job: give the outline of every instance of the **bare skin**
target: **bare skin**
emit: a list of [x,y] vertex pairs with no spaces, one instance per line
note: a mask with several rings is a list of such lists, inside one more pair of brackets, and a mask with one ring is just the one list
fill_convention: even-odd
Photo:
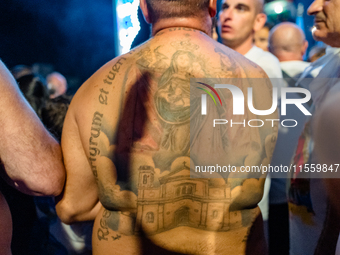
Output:
[[0,227],[1,231],[0,240],[1,254],[6,255],[10,255],[11,253],[11,247],[12,227],[12,221],[10,211],[7,203],[1,192],[0,193],[0,216],[1,214],[0,221]]
[[223,0],[221,10],[218,17],[218,30],[222,40],[223,44],[244,55],[253,47],[254,34],[261,29],[264,25],[266,21],[266,14],[259,12],[263,5],[263,0],[257,0],[255,1],[251,0]]
[[[233,116],[231,94],[226,90],[220,91],[221,101],[227,107],[221,111],[208,105],[213,112],[204,118],[200,113],[199,101],[201,97],[197,89],[190,84],[190,78],[267,78],[263,70],[243,57],[211,39],[211,18],[216,12],[216,1],[210,1],[209,10],[196,17],[161,19],[153,22],[145,2],[141,0],[141,8],[146,20],[153,23],[152,33],[154,37],[143,45],[122,56],[115,58],[100,69],[79,89],[72,102],[65,120],[62,141],[63,152],[68,176],[63,196],[56,208],[59,216],[65,222],[95,219],[93,234],[93,254],[255,254],[264,254],[262,228],[258,203],[262,197],[265,176],[258,175],[253,177],[233,178],[233,173],[226,176],[216,175],[197,179],[189,173],[196,165],[207,164],[234,165],[238,168],[269,163],[276,142],[277,126],[266,123],[262,128],[252,127],[212,128],[212,118],[231,118],[235,121],[254,119],[277,119],[276,114],[258,117],[247,109],[244,116]],[[263,110],[270,109],[272,85],[265,80],[259,86],[255,86],[253,81],[238,79],[238,87],[244,92],[252,86],[255,109]]]
[[[14,79],[2,62],[0,62],[0,89],[1,93],[0,108],[0,176],[6,180],[11,185],[22,192],[30,195],[41,196],[56,196],[61,193],[64,185],[65,177],[65,170],[62,161],[61,149],[58,143],[48,132],[44,127],[37,116],[22,95]],[[0,227],[1,231],[0,240],[1,254],[11,254],[10,249],[12,230],[11,215],[7,203],[0,192]]]
[[[216,42],[203,32],[186,27],[174,27],[161,30],[150,40],[142,46],[125,55],[112,60],[95,73],[79,90],[72,101],[64,125],[62,144],[68,176],[64,196],[57,206],[58,213],[62,220],[69,223],[79,220],[89,220],[97,214],[93,231],[93,254],[162,254],[166,251],[190,254],[245,254],[250,228],[260,213],[257,204],[262,198],[264,178],[242,179],[192,179],[188,170],[194,161],[190,161],[190,118],[189,78],[217,77],[222,78],[266,78],[262,69],[236,53]],[[230,145],[220,144],[229,152],[219,156],[224,164],[233,163],[237,166],[259,164],[269,162],[276,140],[276,129],[266,125],[263,129],[255,128],[233,129],[223,135]],[[271,105],[271,85],[253,86],[256,109],[269,109]],[[226,188],[227,195],[222,195],[214,205],[212,195],[204,199],[213,207],[202,204],[205,187],[218,193]],[[196,144],[205,143],[205,137],[198,135]],[[274,113],[270,116],[255,116],[261,119],[277,117]],[[210,125],[204,132],[215,132]],[[98,198],[104,207],[97,213],[100,206]],[[176,180],[172,187],[170,180]],[[243,200],[242,195],[250,196]],[[204,217],[214,218],[205,221]]]
[[259,47],[260,48],[265,51],[268,51],[268,46],[269,28],[266,26],[264,26],[264,27],[257,31],[254,35],[254,42],[255,46]]
[[0,174],[6,181],[21,192],[31,195],[45,195],[56,196],[60,194],[63,188],[65,177],[65,170],[62,161],[62,157],[60,147],[58,143],[48,132],[40,121],[38,117],[23,97],[14,79],[4,65],[0,62],[0,88],[2,92],[0,103],[0,157],[1,161]]
[[287,22],[282,22],[274,27],[271,31],[269,36],[270,52],[274,54],[278,58],[280,62],[287,61],[291,61],[298,60],[302,61],[307,48],[308,48],[308,43],[305,39],[304,33],[295,23]]

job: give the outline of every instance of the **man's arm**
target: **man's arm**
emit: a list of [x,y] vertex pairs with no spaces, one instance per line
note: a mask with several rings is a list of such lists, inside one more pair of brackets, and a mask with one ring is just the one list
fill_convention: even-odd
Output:
[[64,223],[69,224],[80,221],[89,221],[94,219],[101,207],[98,196],[96,180],[86,154],[88,144],[85,141],[89,142],[89,138],[82,137],[82,134],[91,131],[92,118],[89,113],[92,107],[91,98],[92,93],[90,91],[92,78],[90,78],[78,91],[71,103],[65,118],[63,128],[61,144],[67,176],[65,187],[63,193],[57,200],[56,208],[58,216]]
[[11,247],[12,227],[12,222],[11,217],[10,210],[6,201],[4,197],[0,191],[0,227],[1,231],[0,240],[1,254],[4,255],[10,255],[11,253]]
[[[321,106],[316,116],[313,124],[313,128],[315,143],[315,151],[319,164],[326,164],[327,167],[332,167],[336,168],[334,164],[340,164],[340,145],[340,120],[339,116],[340,112],[340,105],[339,101],[340,97],[340,93],[339,92],[333,95],[330,95],[326,102]],[[332,202],[336,207],[340,214],[340,201],[339,197],[340,187],[340,182],[339,175],[335,170],[334,173],[332,171],[332,176],[326,176],[331,178],[324,178],[328,190],[328,194]]]
[[56,140],[48,133],[39,119],[22,95],[14,79],[1,61],[0,64],[0,89],[1,93],[0,108],[0,156],[4,169],[0,173],[10,184],[22,192],[31,195],[59,195],[63,187],[65,176],[65,172],[62,161],[62,157],[60,147]]
[[[111,189],[115,190],[115,181],[112,181],[112,175],[115,175],[115,169],[110,165],[102,164],[106,158],[108,151],[102,147],[102,143],[106,144],[108,140],[103,129],[104,125],[110,134],[115,132],[115,128],[119,115],[119,109],[123,104],[121,101],[121,82],[116,82],[112,89],[114,93],[105,86],[99,85],[112,68],[112,64],[121,63],[116,59],[104,66],[84,83],[73,98],[66,116],[63,128],[62,139],[62,148],[67,175],[66,184],[63,194],[56,206],[58,215],[64,223],[70,224],[74,222],[93,220],[99,211],[102,205],[99,201],[99,192],[97,186],[102,187],[103,181],[97,181],[101,177],[102,166],[106,175],[102,176],[105,179],[104,184],[109,183]],[[102,196],[102,200],[107,201]]]

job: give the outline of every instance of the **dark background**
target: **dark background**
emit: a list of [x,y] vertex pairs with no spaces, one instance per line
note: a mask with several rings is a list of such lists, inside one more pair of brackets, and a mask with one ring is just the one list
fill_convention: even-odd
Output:
[[55,70],[60,72],[66,76],[71,84],[70,92],[74,92],[80,84],[88,78],[101,66],[111,59],[115,57],[115,49],[113,5],[112,0],[5,0],[1,0],[0,7],[1,12],[0,19],[0,57],[9,68],[19,64],[31,65],[35,63],[45,63],[52,64]]
[[[104,64],[116,56],[116,27],[114,23],[116,19],[112,0],[0,0],[0,57],[9,68],[19,64],[31,65],[35,63],[44,63],[51,64],[55,71],[60,72],[67,77],[69,84],[69,93],[74,93],[82,83]],[[150,31],[139,12],[140,21],[142,29],[133,44],[134,47],[149,37]],[[307,37],[311,47],[314,43],[309,32],[313,23],[313,18],[304,15]],[[305,4],[305,10],[313,0],[294,0]]]

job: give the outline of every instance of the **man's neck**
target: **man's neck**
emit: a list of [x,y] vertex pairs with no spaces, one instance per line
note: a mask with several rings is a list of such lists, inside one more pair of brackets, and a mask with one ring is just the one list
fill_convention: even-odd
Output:
[[188,17],[190,18],[176,18],[162,19],[158,21],[152,25],[152,36],[153,36],[162,30],[169,28],[178,27],[184,27],[193,29],[201,31],[206,34],[210,36],[211,36],[211,32],[212,22],[210,17],[207,17],[204,19],[201,18],[199,19],[192,17]]
[[241,54],[244,55],[254,46],[253,42],[253,38],[251,37],[247,38],[243,43],[233,46],[233,45],[230,46],[226,44],[225,45],[236,51]]

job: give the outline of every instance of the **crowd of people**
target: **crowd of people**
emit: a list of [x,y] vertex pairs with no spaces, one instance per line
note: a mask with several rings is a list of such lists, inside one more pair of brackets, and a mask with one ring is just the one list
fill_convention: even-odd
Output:
[[[0,87],[3,94],[0,103],[0,163],[0,255],[130,254],[201,254],[340,255],[340,222],[339,177],[334,168],[339,165],[340,86],[340,0],[314,0],[306,11],[315,17],[313,36],[319,43],[310,50],[307,58],[308,43],[303,29],[291,22],[282,22],[272,26],[268,26],[263,0],[140,0],[140,7],[146,21],[152,26],[152,37],[143,44],[105,64],[80,87],[75,95],[67,95],[67,79],[58,72],[41,73],[32,66],[19,65],[9,69],[0,61]],[[217,165],[236,167],[289,166],[300,170],[278,175],[264,172],[239,175],[216,173],[208,176],[197,174],[197,167]],[[236,102],[245,91],[252,92],[252,109]],[[327,175],[310,173],[312,166],[328,171]],[[296,125],[289,127],[281,124],[287,119],[296,121]],[[217,120],[230,120],[232,125],[215,125]],[[301,95],[301,91],[309,91],[312,99],[304,101],[306,95]],[[220,104],[207,98],[205,93],[217,97]],[[272,108],[276,104],[278,109],[265,114],[258,113]],[[264,125],[249,125],[254,119]],[[279,91],[277,103],[273,98],[275,91]],[[237,106],[243,113],[235,114]],[[287,106],[292,101],[301,103]],[[289,97],[282,91],[289,91]]]

